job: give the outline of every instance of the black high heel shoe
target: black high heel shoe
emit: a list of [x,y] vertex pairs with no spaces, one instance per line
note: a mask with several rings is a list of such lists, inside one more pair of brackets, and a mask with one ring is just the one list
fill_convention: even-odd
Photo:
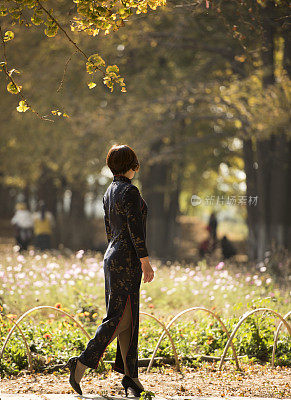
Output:
[[64,369],[68,367],[70,370],[70,376],[69,381],[74,390],[79,394],[82,395],[82,391],[79,384],[75,380],[75,372],[78,359],[78,357],[73,357],[69,359],[66,365],[62,367]]
[[121,382],[125,390],[126,396],[127,398],[128,394],[128,388],[130,388],[132,390],[135,397],[140,397],[141,393],[145,390],[143,389],[141,389],[129,376],[125,375],[124,376]]

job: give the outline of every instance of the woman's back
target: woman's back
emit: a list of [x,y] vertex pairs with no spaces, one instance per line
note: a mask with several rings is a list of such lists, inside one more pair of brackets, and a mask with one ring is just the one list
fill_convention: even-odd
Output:
[[141,196],[138,188],[131,183],[129,179],[123,176],[115,176],[113,181],[109,186],[104,194],[103,201],[105,216],[105,223],[108,241],[108,246],[107,250],[111,250],[113,246],[117,250],[131,251],[138,259],[148,255],[145,242],[146,234],[146,226],[147,206],[145,201]]
[[142,274],[140,258],[148,256],[145,239],[146,231],[146,221],[147,207],[145,202],[142,198],[137,187],[131,183],[130,179],[122,175],[115,175],[113,181],[106,190],[103,199],[105,225],[108,242],[108,246],[104,255],[105,284],[118,291],[133,292],[138,291]]

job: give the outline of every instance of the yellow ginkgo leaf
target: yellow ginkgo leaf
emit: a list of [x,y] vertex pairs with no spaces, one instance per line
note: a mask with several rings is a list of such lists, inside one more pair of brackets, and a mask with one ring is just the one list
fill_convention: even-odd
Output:
[[95,87],[96,85],[96,83],[91,81],[91,82],[88,83],[89,90],[90,89],[91,89]]
[[3,38],[4,42],[6,42],[13,39],[14,37],[14,33],[11,31],[6,31],[4,36]]
[[16,109],[17,109],[18,112],[26,112],[29,108],[26,103],[25,101],[21,100],[19,103],[19,104]]

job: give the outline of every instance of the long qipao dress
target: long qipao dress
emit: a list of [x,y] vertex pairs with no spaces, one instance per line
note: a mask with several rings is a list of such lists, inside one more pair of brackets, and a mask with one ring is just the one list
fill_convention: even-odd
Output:
[[[132,321],[130,342],[126,358],[126,364],[131,377],[138,377],[138,347],[140,288],[142,273],[140,258],[148,256],[146,244],[146,229],[147,205],[136,186],[132,184],[130,179],[123,175],[114,175],[113,181],[107,189],[103,197],[104,219],[108,244],[104,257],[103,263],[105,282],[105,298],[107,315],[98,327],[94,337],[88,343],[86,348],[79,357],[80,362],[91,368],[97,368],[101,358],[121,320],[128,301],[130,302]],[[115,361],[113,369],[124,374],[124,367],[118,337]]]

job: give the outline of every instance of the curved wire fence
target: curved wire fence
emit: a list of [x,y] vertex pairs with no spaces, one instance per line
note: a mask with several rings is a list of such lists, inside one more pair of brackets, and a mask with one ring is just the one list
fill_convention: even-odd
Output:
[[[51,306],[39,306],[31,309],[27,311],[20,317],[19,317],[17,321],[14,321],[10,319],[13,323],[14,325],[10,330],[3,344],[0,354],[0,363],[6,347],[8,342],[14,331],[16,327],[19,329],[26,345],[28,359],[29,369],[31,372],[33,368],[31,357],[31,353],[26,341],[25,337],[22,331],[19,326],[19,323],[30,314],[38,310],[43,309],[51,309],[69,317],[70,319],[74,321],[78,327],[90,341],[91,337],[90,336],[84,328],[75,318],[65,311],[59,308],[58,308]],[[101,361],[101,362],[104,367],[104,364],[102,360]]]
[[[280,330],[283,325],[284,324],[287,329],[290,336],[291,336],[291,327],[287,321],[287,318],[291,315],[291,310],[284,316],[273,310],[265,307],[255,309],[244,314],[239,320],[232,332],[230,333],[218,315],[211,310],[204,307],[191,307],[180,312],[170,320],[167,326],[157,318],[151,314],[141,311],[140,314],[152,318],[162,327],[163,331],[158,340],[147,369],[147,372],[149,372],[153,364],[157,352],[163,338],[167,335],[170,341],[174,355],[176,370],[180,372],[180,363],[176,347],[173,339],[169,331],[169,329],[176,320],[186,313],[193,311],[203,311],[215,318],[219,323],[228,338],[221,357],[219,367],[218,369],[221,370],[224,361],[229,347],[231,346],[237,369],[240,369],[238,359],[234,345],[233,340],[237,332],[247,318],[253,314],[261,311],[265,311],[272,314],[280,319],[280,322],[275,333],[272,353],[271,366],[274,367],[274,362],[276,347]],[[14,331],[17,327],[21,335],[25,344],[28,361],[28,367],[29,371],[33,371],[32,359],[30,350],[27,341],[23,332],[19,325],[27,316],[36,311],[43,309],[51,309],[68,317],[73,321],[86,337],[90,340],[90,336],[83,326],[71,315],[62,309],[51,306],[38,306],[27,311],[23,314],[15,321],[6,316],[13,324],[13,325],[5,339],[0,354],[0,364],[2,359],[6,346]],[[101,358],[101,362],[104,368],[104,363]]]
[[284,318],[280,314],[273,310],[268,308],[262,307],[264,308],[259,308],[248,312],[243,315],[238,322],[232,332],[224,348],[224,349],[220,362],[219,366],[219,370],[221,370],[227,351],[235,336],[238,330],[244,321],[251,315],[260,311],[265,311],[270,312],[278,317],[281,321],[286,327],[287,328],[290,335],[291,337],[291,328],[290,326]]
[[[281,328],[283,324],[283,321],[281,320],[277,328],[274,338],[274,342],[272,351],[272,355],[271,364],[272,368],[274,368],[274,361],[276,349],[279,333]],[[288,320],[287,319],[291,313],[291,311],[288,312],[288,313],[284,315],[283,319],[286,320]],[[289,332],[290,334],[290,331]]]
[[[14,326],[13,329],[17,328],[19,331],[22,337],[25,344],[27,357],[28,359],[28,367],[29,371],[31,371],[33,370],[31,353],[27,341],[23,332],[17,322],[16,322],[11,318],[5,315],[4,315],[9,321],[13,323]],[[0,356],[0,363],[1,361],[2,355],[4,351],[6,345],[10,337],[8,335],[3,345],[2,350]]]
[[[229,333],[224,324],[218,316],[212,311],[206,308],[202,307],[191,307],[193,308],[186,309],[177,314],[168,324],[166,328],[169,329],[172,324],[182,315],[191,311],[200,311],[198,310],[204,311],[210,314],[216,319],[217,319],[227,336],[228,337],[230,336]],[[165,334],[165,332],[163,332],[159,339],[147,369],[147,372],[149,372],[154,360],[154,358],[162,340]],[[232,343],[231,343],[237,368],[240,369],[235,349]]]

